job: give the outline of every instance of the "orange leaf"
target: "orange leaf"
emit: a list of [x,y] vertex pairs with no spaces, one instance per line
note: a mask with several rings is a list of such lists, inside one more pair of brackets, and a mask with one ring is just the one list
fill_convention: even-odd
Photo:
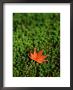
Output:
[[35,47],[34,49],[34,53],[29,52],[31,53],[28,55],[28,56],[35,61],[39,63],[42,63],[48,61],[43,59],[47,58],[47,55],[42,55],[43,51],[44,50],[40,50],[37,54],[36,49]]

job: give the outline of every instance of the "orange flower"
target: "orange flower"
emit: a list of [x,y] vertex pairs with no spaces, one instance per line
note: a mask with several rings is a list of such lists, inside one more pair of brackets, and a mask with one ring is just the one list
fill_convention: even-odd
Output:
[[35,47],[34,49],[34,53],[29,52],[31,53],[28,55],[31,59],[32,59],[39,63],[42,63],[47,61],[49,60],[43,60],[48,56],[46,55],[42,55],[43,51],[44,50],[40,50],[37,54],[36,49]]

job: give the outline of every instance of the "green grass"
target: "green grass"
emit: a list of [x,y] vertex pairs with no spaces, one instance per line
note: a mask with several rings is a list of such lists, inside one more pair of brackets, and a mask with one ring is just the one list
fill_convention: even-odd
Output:
[[[60,14],[58,13],[14,13],[13,16],[13,76],[16,77],[60,77]],[[33,60],[31,60],[28,56],[28,54],[31,50],[33,53],[33,51],[36,46],[38,52],[39,51],[42,49],[44,50],[43,55],[48,55],[46,54],[50,55],[45,59],[48,60],[48,63],[45,63],[39,64]]]

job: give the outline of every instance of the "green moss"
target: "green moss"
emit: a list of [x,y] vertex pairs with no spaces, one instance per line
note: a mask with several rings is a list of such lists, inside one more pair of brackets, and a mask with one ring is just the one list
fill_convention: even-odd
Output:
[[[60,75],[60,14],[58,13],[14,13],[13,16],[13,76],[16,77],[59,77]],[[48,60],[48,63],[36,64],[38,63],[34,61],[29,58],[28,55],[29,52],[34,50],[35,46],[37,48],[37,52],[38,51],[42,49],[44,50],[44,55],[48,54],[49,55],[46,59]]]

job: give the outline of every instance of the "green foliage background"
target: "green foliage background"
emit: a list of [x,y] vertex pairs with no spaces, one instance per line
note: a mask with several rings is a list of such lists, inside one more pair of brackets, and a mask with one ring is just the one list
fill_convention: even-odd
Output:
[[[13,76],[16,77],[59,77],[60,75],[60,14],[58,13],[14,13],[13,16]],[[42,49],[44,50],[43,55],[50,55],[46,58],[48,61],[48,63],[45,63],[39,64],[33,60],[31,60],[28,56],[28,54],[31,50],[33,53],[33,51],[36,46],[38,52],[39,51]]]

